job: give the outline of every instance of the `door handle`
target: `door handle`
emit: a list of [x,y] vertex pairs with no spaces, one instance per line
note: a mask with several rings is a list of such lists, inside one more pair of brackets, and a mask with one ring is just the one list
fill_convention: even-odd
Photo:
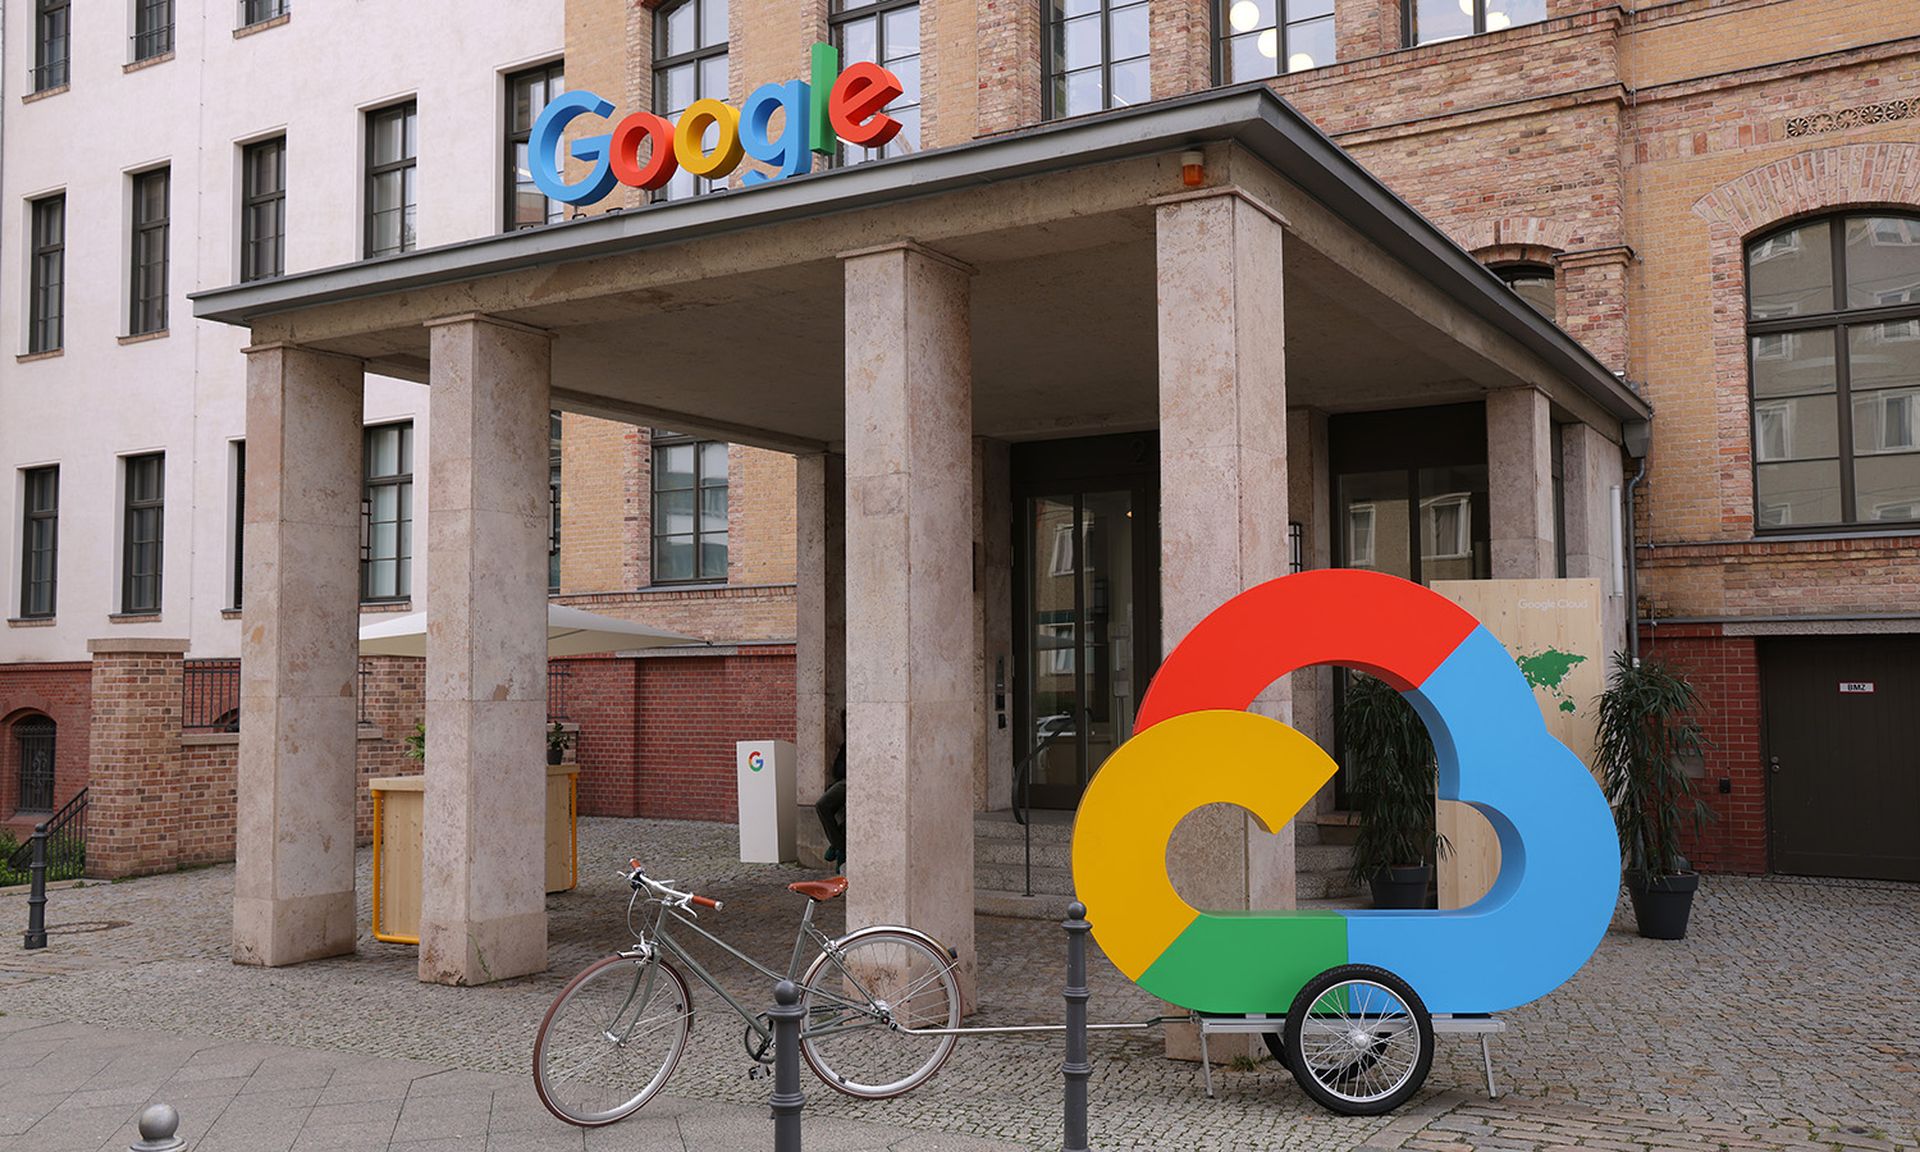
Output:
[[1781,769],[1779,758],[1775,756],[1769,758],[1769,763],[1770,771],[1777,774]]

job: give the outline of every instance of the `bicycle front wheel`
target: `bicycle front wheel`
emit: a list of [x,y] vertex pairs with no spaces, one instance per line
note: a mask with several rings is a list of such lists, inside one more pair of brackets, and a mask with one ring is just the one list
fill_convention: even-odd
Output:
[[689,986],[674,967],[661,958],[614,955],[589,966],[567,985],[546,1012],[535,1039],[533,1061],[535,1088],[543,1104],[559,1119],[585,1128],[614,1123],[638,1110],[666,1083],[685,1048],[692,1024]]
[[951,959],[944,950],[918,934],[892,929],[869,929],[841,938],[813,964],[806,975],[800,1005],[805,1013],[800,1040],[802,1056],[821,1081],[846,1095],[879,1100],[902,1094],[931,1078],[950,1054],[957,1038],[953,1033],[915,1035],[916,1029],[949,1029],[959,1026],[960,1002]]

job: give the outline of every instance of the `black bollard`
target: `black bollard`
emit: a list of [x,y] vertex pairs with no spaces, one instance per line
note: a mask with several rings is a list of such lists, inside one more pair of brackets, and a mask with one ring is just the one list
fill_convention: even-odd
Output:
[[1065,1084],[1065,1152],[1088,1152],[1088,1081],[1091,1075],[1087,1036],[1087,1005],[1090,995],[1087,985],[1087,936],[1090,930],[1084,905],[1076,901],[1068,906],[1069,919],[1062,923],[1068,934],[1068,971],[1064,995],[1066,1003],[1066,1054],[1063,1069]]
[[44,949],[48,943],[45,927],[45,907],[47,900],[45,887],[47,826],[43,823],[36,826],[31,839],[30,892],[28,900],[29,918],[23,946],[28,950]]
[[804,1099],[800,1089],[799,1032],[804,1012],[798,1005],[799,991],[792,981],[782,980],[775,987],[776,1007],[769,1012],[774,1038],[774,1066],[771,1111],[774,1122],[774,1152],[801,1152],[801,1116]]

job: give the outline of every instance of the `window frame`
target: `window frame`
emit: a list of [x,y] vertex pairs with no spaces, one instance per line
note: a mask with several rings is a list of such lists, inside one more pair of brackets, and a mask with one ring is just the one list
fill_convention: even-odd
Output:
[[[870,19],[874,21],[875,60],[883,67],[887,67],[886,17],[895,12],[920,8],[923,0],[829,0],[829,40],[845,67],[844,29],[849,25]],[[896,140],[871,156],[853,154],[875,152],[866,148],[850,148],[844,140],[836,140],[832,160],[835,167],[852,166],[888,158],[887,151],[900,141]],[[924,56],[924,29],[916,11],[916,42],[921,45],[913,55],[917,61]],[[909,154],[921,150],[921,141],[916,139],[904,147]],[[919,97],[911,106],[918,113],[924,103],[924,87]],[[916,115],[915,137],[919,137],[921,122]]]
[[1552,311],[1541,313],[1548,321],[1557,323],[1558,311],[1558,290],[1559,284],[1557,270],[1550,264],[1534,260],[1504,260],[1490,265],[1489,268],[1515,296],[1531,308],[1533,304],[1515,288],[1516,282],[1522,280],[1544,280],[1551,288],[1554,298]]
[[[166,461],[164,452],[151,452],[122,457],[122,519],[120,599],[118,616],[160,615],[164,601],[164,572]],[[136,470],[150,465],[155,469],[154,497],[144,499],[136,497]],[[136,550],[149,546],[152,550],[153,567],[150,574],[136,573]],[[136,530],[142,513],[152,513],[153,534],[150,540],[136,539]],[[135,600],[136,581],[151,576],[153,588],[151,601]]]
[[244,603],[244,567],[246,459],[246,439],[231,440],[230,456],[234,479],[229,565],[231,586],[228,597],[229,611],[241,611]]
[[[29,204],[29,261],[27,354],[33,355],[61,350],[64,346],[64,312],[66,195],[63,191],[31,200]],[[58,240],[50,243],[43,241],[43,220],[57,204],[58,211]],[[49,278],[49,270],[58,274]]]
[[[732,17],[728,12],[727,37],[711,45],[702,45],[706,11],[701,0],[678,0],[660,5],[653,13],[652,59],[650,65],[650,87],[652,95],[652,111],[665,118],[672,105],[665,91],[666,73],[677,66],[692,65],[694,81],[694,100],[710,97],[726,101],[728,93],[712,94],[703,91],[703,64],[708,60],[723,56],[728,57],[729,85],[732,79],[731,41]],[[663,56],[667,38],[667,23],[671,13],[690,4],[694,11],[694,47],[686,52]],[[693,176],[693,195],[698,196],[726,187],[726,181]],[[673,199],[671,182],[652,192],[654,203]]]
[[[29,813],[38,814],[54,812],[58,786],[57,723],[50,716],[36,710],[20,716],[7,725],[6,738],[14,744],[14,755],[17,765],[14,814]],[[35,738],[45,739],[47,747],[47,770],[44,780],[45,791],[29,792],[28,761],[26,757],[28,740]],[[43,794],[45,804],[36,803]],[[34,783],[40,782],[36,776]]]
[[560,553],[562,541],[563,430],[564,422],[562,412],[555,410],[549,412],[549,498],[550,502],[548,556],[548,593],[560,592]]
[[558,58],[507,73],[504,78],[504,102],[502,123],[504,127],[504,184],[502,200],[502,232],[511,232],[552,225],[565,221],[565,204],[546,197],[547,219],[538,225],[518,223],[516,218],[519,181],[515,159],[517,145],[530,144],[533,124],[531,119],[523,129],[514,124],[515,84],[538,76],[547,87],[549,101],[557,94],[554,88],[556,81],[560,85],[559,92],[565,92],[565,57]]
[[[171,166],[160,166],[133,174],[131,223],[128,262],[129,289],[127,334],[131,336],[165,333],[169,327],[171,182]],[[156,218],[144,217],[148,199],[146,189],[157,181],[161,188],[161,214]],[[143,288],[143,273],[157,265],[159,271],[157,292],[149,296]],[[150,245],[158,245],[158,260],[150,259],[152,252]]]
[[[411,584],[413,488],[415,480],[414,441],[415,423],[411,418],[364,425],[362,444],[363,477],[360,583],[360,603],[365,604],[390,604],[411,602]],[[390,558],[373,554],[373,511],[375,490],[388,487],[405,490],[404,498],[396,491],[395,550]],[[393,430],[400,430],[399,472],[374,474],[374,436]],[[372,591],[373,564],[390,561],[394,564],[394,593],[375,595]]]
[[[363,234],[362,259],[374,259],[400,255],[415,250],[417,235],[410,241],[407,235],[406,218],[408,207],[417,208],[417,200],[410,205],[407,199],[407,181],[403,175],[401,183],[399,247],[389,251],[375,251],[377,209],[376,182],[379,177],[390,173],[414,170],[417,190],[418,131],[418,97],[412,97],[367,110],[364,114],[365,147],[363,153]],[[401,138],[403,150],[408,135],[407,122],[412,120],[415,148],[398,160],[382,163],[376,160],[378,125],[384,118],[398,116],[401,122]]]
[[1530,20],[1524,23],[1511,23],[1504,28],[1490,30],[1487,26],[1487,7],[1489,0],[1473,0],[1472,31],[1456,36],[1449,36],[1415,42],[1415,9],[1419,0],[1400,0],[1401,34],[1401,45],[1403,49],[1446,43],[1546,22],[1552,15],[1550,10],[1538,20]]
[[[1115,105],[1112,100],[1112,70],[1116,63],[1123,64],[1139,60],[1148,60],[1148,87],[1146,104],[1152,102],[1151,79],[1151,6],[1144,0],[1097,0],[1101,42],[1100,70],[1102,87],[1102,107],[1096,111],[1069,114],[1056,106],[1056,80],[1069,73],[1056,71],[1054,61],[1054,37],[1056,28],[1063,30],[1068,20],[1054,17],[1053,6],[1063,0],[1043,0],[1041,15],[1042,39],[1041,49],[1042,121],[1049,122],[1075,115],[1095,115],[1137,105]],[[1129,8],[1137,6],[1146,10],[1149,23],[1148,51],[1144,54],[1117,61],[1112,57],[1112,14],[1116,8]],[[1078,73],[1088,69],[1072,69]],[[1087,13],[1075,19],[1085,19]]]
[[[285,275],[286,206],[286,136],[280,135],[243,145],[241,149],[242,174],[239,278],[241,282],[275,278]],[[271,271],[263,271],[256,265],[255,252],[266,239],[257,233],[254,224],[255,208],[275,204],[276,229],[272,236],[276,255]],[[277,150],[278,181],[276,189],[261,191],[255,184],[255,158],[268,149]]]
[[130,37],[131,61],[137,63],[164,56],[174,50],[174,35],[176,14],[174,0],[134,0],[134,30]]
[[[59,502],[59,466],[55,464],[22,468],[20,599],[17,606],[19,619],[53,619],[57,613]],[[46,609],[34,610],[34,590],[41,582],[34,578],[35,556],[43,552],[47,555]],[[46,507],[35,508],[36,480],[44,479],[50,492]],[[36,525],[43,522],[47,524],[47,540],[44,548],[36,548]]]
[[240,28],[249,28],[275,20],[290,14],[290,0],[240,0]]
[[1212,57],[1213,79],[1216,84],[1234,84],[1265,80],[1277,80],[1298,72],[1313,71],[1340,63],[1337,33],[1334,45],[1335,56],[1327,60],[1315,62],[1310,68],[1295,70],[1288,68],[1290,29],[1309,23],[1335,19],[1336,4],[1324,15],[1289,19],[1288,7],[1292,0],[1274,0],[1276,17],[1274,28],[1276,35],[1275,71],[1273,75],[1262,77],[1229,77],[1231,58],[1231,42],[1239,37],[1266,30],[1258,27],[1251,33],[1233,31],[1230,19],[1231,9],[1236,0],[1214,0],[1212,15]]
[[[34,63],[30,73],[32,93],[46,92],[66,86],[70,81],[72,41],[72,16],[70,0],[37,0],[35,7],[34,36]],[[53,47],[58,44],[58,55],[54,56]]]
[[[1896,217],[1920,229],[1920,211],[1857,208],[1798,217],[1781,223],[1747,240],[1742,249],[1744,325],[1743,334],[1747,392],[1747,427],[1752,525],[1754,536],[1913,532],[1920,519],[1868,520],[1858,518],[1856,470],[1859,454],[1855,452],[1850,330],[1899,321],[1920,321],[1920,302],[1854,307],[1848,305],[1847,226],[1851,220]],[[1769,336],[1812,334],[1828,331],[1834,342],[1834,392],[1808,394],[1807,398],[1831,398],[1834,405],[1840,496],[1840,516],[1837,521],[1763,525],[1758,473],[1763,462],[1760,457],[1758,422],[1761,402],[1755,373],[1756,341]],[[1754,316],[1752,265],[1755,251],[1763,248],[1770,259],[1783,236],[1820,222],[1827,224],[1833,308],[1823,311],[1761,319]],[[1779,251],[1797,251],[1800,245],[1796,234],[1794,245]],[[1813,457],[1804,462],[1824,462],[1829,457]],[[1804,397],[1769,397],[1772,401]]]
[[[724,484],[707,484],[704,466],[705,446],[713,444],[730,447],[723,441],[654,428],[649,439],[649,490],[648,494],[649,584],[657,586],[712,585],[728,583],[729,570],[713,577],[700,575],[703,544],[711,534],[702,527],[702,495],[709,489],[718,488],[728,492],[728,505],[731,512],[731,463]],[[690,489],[662,489],[660,485],[659,449],[690,444],[693,450],[693,483]],[[693,494],[692,529],[690,533],[662,533],[658,511],[661,492],[690,490]],[[692,575],[684,578],[667,578],[659,576],[661,552],[659,544],[663,538],[691,535]],[[719,533],[727,537],[727,570],[731,567],[731,535],[727,528]]]

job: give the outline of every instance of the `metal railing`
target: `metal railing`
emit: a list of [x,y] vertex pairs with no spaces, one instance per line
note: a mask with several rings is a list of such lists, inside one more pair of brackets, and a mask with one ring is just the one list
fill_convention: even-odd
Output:
[[164,55],[174,50],[174,24],[167,24],[134,33],[129,37],[131,44],[132,61],[136,63]]
[[240,721],[240,661],[236,659],[199,659],[183,661],[181,729],[185,732],[238,732]]
[[548,684],[547,718],[549,723],[556,722],[564,722],[570,720],[568,709],[569,703],[568,683],[572,675],[570,668],[550,663],[547,670]]
[[[83,788],[40,826],[46,828],[46,881],[80,879],[84,873],[88,802],[88,790]],[[31,838],[21,844],[0,863],[0,885],[25,883],[35,842]]]
[[30,69],[30,87],[32,92],[41,92],[60,87],[69,83],[69,58],[63,57],[34,67]]
[[266,22],[288,14],[290,10],[290,0],[239,0],[239,27],[246,27]]
[[1044,717],[1035,727],[1043,736],[1031,751],[1027,753],[1015,767],[1013,785],[1014,789],[1013,808],[1015,819],[1023,828],[1024,854],[1024,896],[1034,896],[1032,885],[1031,837],[1032,833],[1030,796],[1032,765],[1057,737],[1073,732],[1073,714],[1067,713]]

